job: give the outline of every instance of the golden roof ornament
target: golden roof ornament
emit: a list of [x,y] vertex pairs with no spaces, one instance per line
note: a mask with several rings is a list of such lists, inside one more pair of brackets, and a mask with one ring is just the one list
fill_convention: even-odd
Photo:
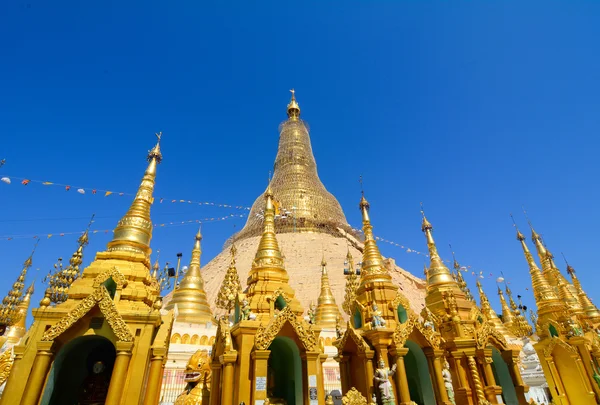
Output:
[[195,241],[188,269],[179,284],[178,288],[174,290],[172,298],[167,305],[165,309],[169,310],[173,308],[177,305],[178,313],[176,321],[195,324],[203,324],[212,321],[212,316],[204,288],[204,282],[201,273],[201,244],[202,236],[199,229],[195,237]]
[[571,277],[573,282],[573,286],[575,287],[579,301],[584,313],[584,317],[589,319],[594,325],[600,323],[600,312],[597,307],[593,304],[591,300],[582,288],[581,283],[576,275],[575,269],[569,264],[563,254],[563,257],[567,266],[567,272]]
[[291,100],[289,104],[287,106],[287,114],[289,119],[293,121],[295,121],[299,119],[300,113],[300,108],[295,97],[295,91],[296,90],[292,89],[290,90],[291,96]]
[[157,166],[162,160],[162,155],[160,149],[160,143],[162,136],[162,132],[156,133],[157,142],[153,149],[150,150],[147,157],[149,163],[135,197],[128,211],[118,223],[114,231],[113,237],[112,241],[108,243],[107,250],[110,252],[126,252],[145,255],[148,258],[151,252],[150,245],[150,241],[152,237],[152,224],[150,216],[150,208],[154,201],[153,194],[155,183]]
[[513,298],[512,292],[509,287],[505,281],[505,290],[510,303],[510,308],[513,315],[513,324],[511,330],[517,337],[521,338],[529,336],[532,334],[533,330],[531,326],[527,321],[526,317],[521,313],[522,306],[518,306],[515,302]]
[[466,282],[463,277],[460,264],[457,262],[454,251],[452,249],[451,245],[449,245],[452,252],[453,261],[453,265],[456,275],[455,279],[458,284],[459,288],[464,292],[467,299],[473,301],[475,300]]
[[83,234],[77,240],[78,247],[76,251],[72,254],[67,267],[63,267],[63,262],[61,257],[54,266],[54,272],[50,271],[43,281],[48,285],[45,291],[45,296],[40,302],[40,307],[46,307],[52,304],[57,305],[65,302],[68,298],[68,289],[72,284],[81,274],[81,265],[83,262],[83,252],[85,247],[89,242],[89,230],[96,214],[93,214],[87,227]]
[[359,274],[355,269],[352,255],[349,249],[348,250],[346,258],[347,271],[346,280],[344,301],[342,307],[345,313],[351,316],[355,299],[356,299],[356,290],[358,289],[360,282]]
[[21,319],[23,315],[19,310],[19,305],[23,300],[23,290],[25,286],[25,281],[28,269],[32,266],[32,258],[40,239],[38,238],[30,255],[25,261],[23,265],[23,268],[17,279],[8,293],[4,298],[0,306],[0,336],[6,328],[15,324]]
[[321,263],[321,291],[318,298],[315,316],[315,321],[317,325],[326,328],[335,329],[337,323],[337,319],[342,316],[333,296],[330,286],[328,273],[327,272],[327,263],[323,255]]
[[234,242],[230,248],[231,257],[231,261],[219,290],[216,302],[216,307],[226,310],[228,315],[234,307],[236,298],[242,291],[242,289],[238,272],[236,268],[236,259],[237,249]]
[[[333,195],[329,193],[319,178],[316,162],[312,150],[309,131],[305,123],[299,118],[300,110],[294,94],[288,108],[289,119],[280,126],[280,132],[278,150],[274,165],[273,175],[270,185],[277,199],[281,214],[276,219],[278,233],[310,232],[331,234],[336,236],[343,234],[340,229],[349,233],[353,232],[347,221],[340,204]],[[261,194],[256,199],[252,207],[245,225],[236,237],[237,240],[261,235],[263,230],[262,219],[265,206],[265,197]]]
[[34,292],[34,283],[33,281],[27,289],[24,297],[21,301],[17,306],[18,315],[16,321],[13,325],[9,327],[6,333],[7,341],[8,343],[17,344],[20,340],[26,333],[27,329],[26,326],[26,322],[27,314],[29,309],[31,298]]

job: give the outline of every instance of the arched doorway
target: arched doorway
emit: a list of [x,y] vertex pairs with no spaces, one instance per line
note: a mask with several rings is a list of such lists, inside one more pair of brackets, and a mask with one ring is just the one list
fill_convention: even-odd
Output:
[[40,405],[61,405],[68,404],[89,405],[104,404],[109,385],[116,354],[114,346],[108,339],[98,336],[82,336],[71,341],[61,348],[54,361]]
[[411,400],[415,402],[419,405],[436,405],[435,396],[429,370],[427,359],[423,351],[419,345],[411,340],[407,340],[405,345],[409,350],[405,357],[405,365]]
[[519,405],[519,403],[514,385],[507,365],[500,353],[496,348],[492,348],[492,367],[496,383],[502,387],[502,395],[505,405]]
[[299,349],[295,342],[289,338],[280,336],[275,338],[269,347],[270,353],[268,364],[267,394],[269,398],[277,398],[285,400],[288,405],[302,405],[304,402],[302,382],[302,366]]

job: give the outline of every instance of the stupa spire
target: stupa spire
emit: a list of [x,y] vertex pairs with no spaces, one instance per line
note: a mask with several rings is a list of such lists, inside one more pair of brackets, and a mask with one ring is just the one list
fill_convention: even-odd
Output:
[[[269,320],[274,309],[283,309],[282,304],[285,300],[285,306],[290,306],[293,312],[300,316],[304,312],[299,302],[295,297],[295,293],[289,284],[289,275],[285,269],[282,256],[275,233],[275,218],[274,195],[270,183],[264,194],[263,231],[248,278],[247,295],[251,310],[259,321]],[[280,295],[285,295],[281,301],[278,297],[272,296],[279,291]]]
[[591,322],[595,324],[600,323],[600,312],[597,307],[593,304],[591,300],[582,288],[581,283],[576,275],[575,269],[568,263],[566,259],[563,254],[563,257],[567,266],[567,272],[571,277],[579,299],[582,308],[586,318],[590,319]]
[[7,338],[7,342],[13,344],[17,344],[20,340],[25,334],[27,330],[26,326],[26,322],[27,314],[29,309],[31,298],[34,292],[34,282],[32,282],[29,287],[28,287],[22,300],[17,306],[18,315],[16,323],[8,328],[8,330],[6,334]]
[[511,336],[512,334],[503,323],[493,309],[485,292],[479,280],[477,280],[476,285],[478,289],[480,300],[480,306],[482,313],[488,322],[490,322],[500,333],[506,337]]
[[361,271],[361,278],[363,278],[378,274],[385,274],[391,282],[391,277],[388,273],[383,263],[383,259],[376,243],[373,233],[373,227],[370,220],[369,213],[370,206],[363,193],[359,205],[362,215],[364,241],[363,256],[362,261],[363,265]]
[[[280,125],[279,144],[272,179],[270,185],[280,208],[281,214],[276,220],[278,233],[309,232],[341,235],[345,232],[353,232],[348,224],[340,204],[333,195],[328,192],[319,178],[316,161],[313,154],[308,127],[300,117],[300,109],[294,91],[291,100],[287,107],[288,119]],[[261,195],[255,200],[244,227],[236,237],[237,240],[261,235],[263,229],[262,222],[262,214],[265,209],[265,198]]]
[[14,284],[13,284],[11,289],[1,302],[0,307],[0,330],[15,324],[20,320],[22,314],[19,311],[18,307],[22,300],[23,290],[25,286],[25,281],[27,273],[32,264],[32,259],[40,239],[38,238],[31,253],[24,263],[22,270]]
[[429,269],[427,272],[427,287],[428,291],[442,287],[447,287],[447,289],[458,289],[462,291],[456,280],[454,280],[450,271],[443,262],[438,253],[437,248],[432,233],[433,227],[426,217],[422,206],[421,205],[422,223],[422,230],[425,234],[430,258],[430,264]]
[[147,158],[149,163],[135,197],[128,211],[118,223],[115,229],[112,241],[108,243],[107,251],[111,252],[116,251],[142,254],[149,258],[151,252],[150,245],[150,241],[152,237],[152,224],[150,216],[150,209],[153,202],[153,194],[156,176],[157,165],[162,161],[162,155],[160,149],[160,144],[162,132],[156,134],[158,140],[155,146],[149,152]]
[[517,239],[520,243],[529,267],[533,290],[534,295],[538,309],[538,313],[540,318],[550,317],[556,320],[562,319],[564,315],[565,307],[558,297],[557,293],[544,276],[538,267],[532,255],[529,250],[525,241],[525,236],[519,230],[513,218],[513,222],[517,232]]
[[321,291],[318,298],[315,319],[316,324],[325,328],[330,328],[334,329],[337,323],[337,318],[342,316],[333,296],[330,286],[329,278],[327,270],[327,264],[324,255],[321,262]]
[[178,311],[177,321],[186,323],[203,324],[212,320],[212,316],[204,288],[204,282],[201,273],[201,242],[202,238],[201,231],[198,229],[192,251],[190,263],[187,271],[173,293],[173,296],[166,307],[167,311],[173,308],[177,305]]
[[[512,292],[507,283],[505,281],[505,290],[510,303],[510,308],[513,315],[513,325],[512,330],[514,334],[518,337],[523,337],[531,335],[532,331],[532,328],[527,321],[526,317],[521,313],[521,307],[517,305],[514,300]],[[520,295],[518,298],[520,299]]]
[[354,264],[352,255],[348,247],[348,251],[346,257],[347,272],[346,279],[345,292],[344,301],[342,307],[345,313],[352,316],[352,309],[356,296],[356,291],[360,283],[359,276],[354,268]]
[[514,316],[509,306],[506,301],[500,286],[498,286],[498,293],[501,304],[502,312],[502,319],[503,323],[508,329],[512,330],[514,325]]
[[235,305],[235,300],[238,294],[242,292],[242,290],[239,275],[236,266],[236,259],[237,249],[234,242],[230,248],[231,259],[230,264],[222,282],[217,298],[216,307],[226,310],[229,314]]

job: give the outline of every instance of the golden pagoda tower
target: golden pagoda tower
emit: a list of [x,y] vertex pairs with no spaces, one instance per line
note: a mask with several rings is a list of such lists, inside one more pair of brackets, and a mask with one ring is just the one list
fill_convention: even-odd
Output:
[[[525,236],[517,229],[517,240],[520,242],[528,264],[532,281],[533,291],[538,311],[536,331],[540,339],[534,346],[539,358],[555,404],[560,405],[595,405],[600,397],[600,387],[595,380],[596,368],[600,354],[590,351],[594,341],[598,339],[595,332],[584,333],[581,327],[577,324],[576,317],[570,310],[566,302],[561,299],[557,290],[561,289],[564,298],[567,290],[561,280],[561,275],[554,270],[550,263],[551,257],[547,253],[538,236],[534,233],[534,239],[542,265],[546,267],[546,274],[543,275],[534,260],[525,242]],[[551,282],[555,282],[557,287],[552,287]]]
[[239,275],[236,266],[236,257],[237,250],[234,243],[233,243],[230,250],[231,256],[231,261],[220,288],[217,298],[217,307],[224,310],[229,314],[235,305],[235,299],[242,291]]
[[157,166],[162,158],[159,143],[147,154],[149,162],[140,186],[128,211],[118,223],[112,239],[104,252],[98,252],[94,260],[69,287],[67,300],[54,306],[42,306],[33,310],[34,321],[28,332],[28,339],[14,347],[15,361],[0,403],[5,404],[37,405],[41,401],[46,404],[87,403],[157,405],[163,366],[168,346],[172,320],[172,314],[162,316],[159,311],[162,305],[157,281],[150,274],[150,242],[152,234],[152,224],[150,216]]
[[453,267],[455,271],[456,279],[460,289],[465,293],[466,298],[470,300],[474,300],[474,298],[470,290],[469,289],[467,284],[462,274],[460,265],[457,261],[455,257],[454,251],[452,251],[453,261]]
[[[295,91],[291,90],[292,96],[287,108],[288,119],[280,125],[279,147],[274,166],[274,171],[270,186],[282,208],[289,211],[289,216],[278,220],[278,233],[299,232],[326,232],[336,235],[341,234],[339,229],[351,232],[350,228],[340,205],[333,195],[328,192],[319,178],[315,159],[313,154],[307,125],[300,118],[300,108],[295,96]],[[265,199],[260,195],[254,203],[248,217],[247,223],[235,239],[241,240],[248,237],[261,235],[262,229],[261,213],[265,211]]]
[[476,285],[478,289],[480,300],[480,305],[482,313],[487,321],[492,323],[495,328],[504,336],[508,338],[514,338],[514,335],[506,326],[500,319],[492,307],[487,296],[484,291],[482,286],[479,280],[477,280]]
[[172,298],[165,307],[166,310],[173,310],[176,306],[177,308],[175,321],[180,323],[205,324],[212,321],[212,314],[206,296],[204,289],[204,282],[202,276],[200,266],[201,252],[201,244],[202,236],[199,229],[195,237],[195,241],[189,266],[187,271],[178,286],[176,286]]
[[587,318],[588,322],[595,326],[600,325],[600,312],[596,306],[592,302],[584,291],[573,267],[567,263],[567,271],[571,277],[579,299],[582,308],[584,312],[584,318]]
[[9,327],[5,335],[7,338],[7,343],[13,345],[17,344],[25,334],[27,330],[26,325],[26,320],[29,308],[31,297],[34,292],[34,283],[32,282],[26,291],[25,295],[22,300],[18,303],[17,308],[16,323],[10,326]]
[[211,404],[235,405],[243,402],[247,404],[264,403],[268,398],[272,403],[307,404],[311,400],[324,397],[322,362],[327,357],[318,343],[320,330],[318,326],[308,324],[302,317],[304,310],[296,298],[294,290],[288,284],[289,277],[285,269],[275,233],[273,193],[269,185],[264,195],[265,205],[262,236],[248,278],[248,286],[243,294],[238,295],[235,311],[235,323],[230,330],[227,320],[221,320],[217,330],[218,337],[213,348]]
[[339,308],[336,303],[331,290],[329,282],[329,278],[327,270],[327,264],[324,255],[321,262],[322,275],[321,278],[321,292],[318,300],[315,317],[315,323],[322,328],[335,329],[337,323],[337,319],[341,318],[341,314]]

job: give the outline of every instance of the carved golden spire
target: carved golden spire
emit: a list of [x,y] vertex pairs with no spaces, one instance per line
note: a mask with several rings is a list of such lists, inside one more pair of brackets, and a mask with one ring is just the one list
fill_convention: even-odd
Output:
[[456,277],[455,279],[458,284],[459,288],[464,292],[467,299],[473,301],[475,300],[466,282],[463,277],[460,264],[457,262],[454,251],[452,249],[451,245],[449,245],[452,252],[453,262],[453,266],[456,273]]
[[295,297],[295,293],[289,284],[289,276],[284,267],[282,256],[275,233],[275,213],[272,189],[269,184],[264,194],[265,204],[262,234],[248,279],[247,297],[251,310],[256,316],[257,321],[269,320],[273,310],[272,306],[279,297],[272,296],[279,291],[280,295],[285,295],[282,300],[300,317],[304,311],[299,302]]
[[204,288],[204,282],[201,273],[200,261],[201,257],[201,244],[202,236],[200,230],[197,231],[193,248],[189,267],[178,287],[174,290],[172,298],[166,307],[167,311],[173,308],[177,305],[178,311],[177,321],[181,322],[197,324],[203,324],[212,321],[212,316]]
[[353,258],[349,249],[348,250],[346,260],[347,269],[348,273],[346,276],[346,280],[344,302],[342,306],[345,313],[349,315],[353,315],[352,310],[356,296],[356,291],[360,283],[359,275],[357,273],[354,266]]
[[93,214],[87,227],[83,234],[77,240],[78,248],[72,255],[69,261],[69,265],[63,268],[62,258],[59,258],[58,263],[54,265],[54,273],[50,273],[47,278],[48,286],[45,291],[45,295],[40,302],[40,307],[46,307],[52,304],[58,305],[66,301],[68,297],[68,291],[73,282],[81,275],[81,265],[83,262],[83,253],[85,248],[89,242],[89,230],[96,214]]
[[327,328],[335,329],[338,317],[341,318],[341,314],[333,296],[330,286],[328,273],[327,272],[327,265],[324,255],[321,262],[321,291],[318,299],[315,317],[316,324],[322,327]]
[[228,315],[235,306],[235,300],[238,294],[242,292],[240,280],[236,267],[236,261],[235,257],[237,253],[237,250],[234,243],[233,243],[230,250],[231,256],[231,261],[222,283],[217,298],[216,303],[216,307],[226,310]]
[[290,120],[295,121],[299,119],[300,113],[300,108],[295,97],[295,91],[293,88],[291,91],[290,89],[291,95],[291,100],[287,107],[287,114]]
[[532,335],[532,327],[527,321],[526,317],[522,314],[519,306],[515,302],[513,298],[512,292],[509,287],[505,281],[505,290],[507,295],[509,299],[511,311],[513,315],[513,325],[511,330],[517,337],[521,338]]
[[383,259],[376,243],[373,233],[373,227],[371,224],[369,214],[370,205],[363,194],[361,198],[359,206],[362,216],[364,239],[364,243],[361,273],[361,277],[362,279],[373,276],[380,276],[390,280],[391,282],[391,277],[388,272],[383,263]]
[[519,230],[513,218],[513,222],[517,232],[517,239],[521,244],[523,251],[529,267],[533,290],[534,295],[538,309],[538,313],[540,318],[540,322],[544,322],[544,318],[549,317],[558,320],[563,318],[565,313],[565,306],[560,300],[556,292],[544,276],[543,276],[527,246],[524,235]]
[[502,312],[502,320],[504,325],[510,330],[512,330],[514,326],[514,317],[512,312],[509,306],[506,301],[500,286],[498,286],[498,293],[501,304]]
[[154,148],[150,150],[147,158],[149,163],[142,180],[141,184],[129,209],[122,219],[118,223],[115,229],[112,241],[108,243],[108,252],[116,251],[138,253],[149,257],[151,252],[150,245],[150,241],[152,237],[152,224],[150,216],[150,209],[153,202],[153,194],[156,176],[157,165],[161,162],[162,156],[160,148],[161,133],[156,134],[158,141]]
[[0,307],[0,329],[2,329],[2,334],[6,327],[16,324],[22,316],[18,307],[22,300],[23,290],[25,286],[25,281],[28,269],[32,266],[32,258],[37,246],[39,242],[39,238],[38,238],[30,255],[23,264],[23,268],[19,276],[8,293],[4,298]]
[[436,245],[432,235],[432,231],[433,227],[426,217],[422,207],[421,206],[422,220],[422,230],[425,234],[429,251],[430,261],[430,265],[427,276],[427,287],[428,291],[442,287],[448,287],[444,289],[451,289],[455,288],[463,291],[454,279],[449,269],[444,264],[438,253]]
[[17,317],[18,319],[15,324],[9,327],[6,334],[7,342],[13,344],[17,344],[20,340],[25,334],[27,330],[26,325],[26,319],[29,308],[31,297],[34,292],[34,282],[32,282],[26,291],[25,295],[23,299],[17,306],[18,315]]
[[153,266],[153,273],[152,275],[154,279],[158,280],[160,268],[159,261],[159,257],[158,254],[155,262]]
[[567,266],[567,271],[571,277],[573,281],[573,285],[576,289],[580,304],[584,312],[586,318],[588,318],[592,323],[596,324],[600,323],[600,312],[597,307],[593,304],[591,300],[584,291],[573,267],[568,263],[566,259],[563,254],[564,259]]
[[480,300],[480,305],[482,313],[486,320],[492,324],[500,333],[506,337],[513,335],[502,322],[496,313],[491,306],[488,298],[484,291],[482,286],[479,280],[477,280],[476,283],[478,289]]

